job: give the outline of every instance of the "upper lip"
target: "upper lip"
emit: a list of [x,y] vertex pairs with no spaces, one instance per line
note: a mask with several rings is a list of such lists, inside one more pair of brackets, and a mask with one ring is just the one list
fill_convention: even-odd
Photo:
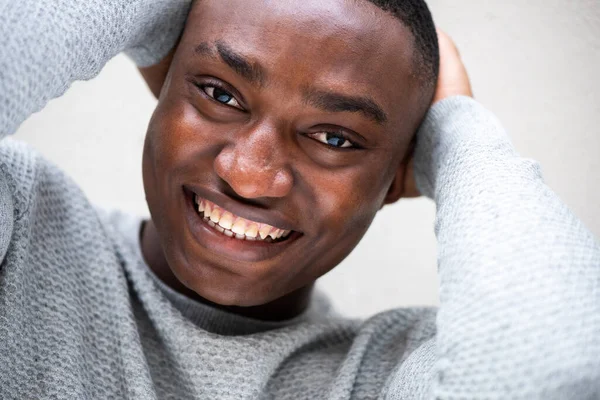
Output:
[[278,211],[271,209],[267,210],[245,205],[219,192],[212,191],[198,186],[184,185],[184,189],[194,194],[203,199],[207,200],[228,211],[235,215],[251,221],[270,225],[276,228],[293,231],[298,231],[295,227],[295,223]]

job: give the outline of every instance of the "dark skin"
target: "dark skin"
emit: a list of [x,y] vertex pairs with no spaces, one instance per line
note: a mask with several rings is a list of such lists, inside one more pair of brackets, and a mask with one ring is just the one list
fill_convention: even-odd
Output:
[[[342,0],[291,2],[268,2],[261,0],[224,0],[217,2],[200,2],[194,6],[177,50],[157,66],[142,71],[154,93],[160,93],[159,102],[148,129],[143,158],[144,185],[151,215],[142,232],[142,252],[150,267],[165,283],[182,293],[239,314],[266,320],[282,320],[296,316],[306,308],[315,281],[342,261],[359,242],[380,208],[415,193],[408,166],[412,139],[433,97],[433,88],[425,90],[413,72],[413,37],[397,19],[369,3]],[[248,242],[222,236],[207,226],[196,212],[194,201],[196,194],[243,218],[293,231],[288,238],[277,243]]]

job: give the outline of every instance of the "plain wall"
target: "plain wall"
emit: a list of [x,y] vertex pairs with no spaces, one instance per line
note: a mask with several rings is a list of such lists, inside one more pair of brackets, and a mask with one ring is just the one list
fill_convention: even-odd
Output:
[[[429,2],[436,22],[456,40],[470,74],[476,98],[496,113],[508,130],[517,149],[523,155],[540,161],[547,182],[596,235],[600,235],[600,164],[598,156],[600,149],[600,79],[600,1],[532,0],[473,0],[451,1],[434,0]],[[83,189],[92,201],[101,205],[147,214],[141,178],[141,151],[147,124],[155,103],[131,62],[123,56],[117,56],[93,81],[74,84],[70,91],[24,123],[16,136],[28,142],[64,169]],[[433,232],[435,206],[428,199],[404,200],[382,211],[357,249],[337,268],[320,280],[322,288],[329,293],[338,309],[351,316],[366,316],[385,308],[414,305],[437,305],[438,287],[435,238]]]

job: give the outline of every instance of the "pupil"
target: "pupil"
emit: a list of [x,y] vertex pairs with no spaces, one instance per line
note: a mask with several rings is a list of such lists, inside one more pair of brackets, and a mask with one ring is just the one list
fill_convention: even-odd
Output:
[[338,147],[342,146],[346,140],[346,139],[343,138],[334,134],[328,133],[326,139],[328,144],[333,146]]
[[231,95],[223,90],[218,88],[214,88],[214,90],[213,94],[215,99],[220,102],[224,103],[228,103],[232,99],[232,95]]

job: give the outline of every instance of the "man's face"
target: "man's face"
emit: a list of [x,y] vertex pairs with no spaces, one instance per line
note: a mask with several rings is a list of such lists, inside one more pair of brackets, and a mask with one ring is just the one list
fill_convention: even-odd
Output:
[[270,1],[264,0],[199,1],[192,11],[147,133],[143,164],[144,182],[149,208],[171,270],[183,284],[205,298],[219,304],[247,306],[263,304],[308,285],[342,261],[358,243],[382,205],[397,199],[399,191],[396,185],[404,174],[406,154],[412,137],[424,113],[421,89],[413,71],[413,40],[406,26],[370,3],[341,0]]

